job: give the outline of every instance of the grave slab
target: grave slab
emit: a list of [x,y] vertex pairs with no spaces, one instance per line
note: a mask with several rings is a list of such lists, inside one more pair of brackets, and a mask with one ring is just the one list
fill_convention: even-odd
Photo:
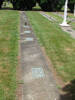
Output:
[[35,78],[43,78],[45,75],[42,67],[35,67],[37,68],[32,68],[32,77]]
[[24,28],[31,28],[28,26],[24,25]]
[[29,31],[24,31],[25,34],[30,34],[31,33],[30,29]]

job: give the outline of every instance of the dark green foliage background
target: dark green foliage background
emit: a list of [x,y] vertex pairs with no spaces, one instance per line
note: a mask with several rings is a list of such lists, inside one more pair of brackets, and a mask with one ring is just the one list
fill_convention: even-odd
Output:
[[74,9],[75,0],[69,0],[68,6],[71,11],[72,13]]
[[18,9],[22,10],[27,9],[31,10],[33,6],[34,7],[36,3],[36,0],[11,0],[11,2],[13,5],[14,10],[15,9],[16,9],[20,10]]
[[61,9],[64,4],[65,0],[40,0],[40,3],[39,4],[43,10],[48,11],[56,11]]
[[[8,0],[6,1],[10,1],[13,5],[13,8],[17,10],[32,10],[32,7],[34,7],[38,1],[39,6],[43,9],[41,10],[48,11],[60,11],[61,9],[64,5],[66,0]],[[71,12],[73,12],[74,8],[75,0],[69,0],[68,6]],[[0,9],[3,2],[4,1],[6,0],[1,0],[0,1]]]

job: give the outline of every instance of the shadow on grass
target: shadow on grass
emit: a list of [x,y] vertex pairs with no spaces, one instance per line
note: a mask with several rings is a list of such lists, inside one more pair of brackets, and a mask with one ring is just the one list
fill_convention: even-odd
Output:
[[13,8],[5,7],[6,8],[1,8],[0,10],[13,10]]
[[60,100],[75,100],[75,80],[73,80],[62,89],[63,91],[64,92],[66,93],[64,94],[63,94],[60,96]]
[[42,9],[40,8],[33,8],[32,11],[42,11]]
[[[42,9],[40,8],[34,8],[31,10],[23,9],[17,11],[42,11]],[[0,10],[15,10],[15,9],[7,7],[5,8],[1,8]]]

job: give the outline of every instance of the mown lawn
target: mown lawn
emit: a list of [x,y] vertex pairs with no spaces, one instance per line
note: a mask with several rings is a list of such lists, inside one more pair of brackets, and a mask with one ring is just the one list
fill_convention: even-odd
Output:
[[58,26],[56,22],[53,22],[55,23],[49,21],[37,12],[26,12],[27,15],[34,31],[40,43],[45,49],[48,56],[52,62],[53,65],[57,72],[59,76],[61,76],[64,81],[67,82],[68,82],[75,79],[75,40],[70,37],[70,35],[65,32],[62,31],[59,25]]
[[13,11],[7,10],[1,10],[0,13],[0,100],[15,100],[16,92],[16,68],[18,64],[18,58],[17,60],[18,52],[18,45],[19,29],[19,15],[18,11],[15,11],[11,10]]

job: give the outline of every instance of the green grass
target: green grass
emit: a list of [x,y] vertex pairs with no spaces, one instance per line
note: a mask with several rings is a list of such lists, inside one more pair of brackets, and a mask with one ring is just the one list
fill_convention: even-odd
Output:
[[36,35],[40,43],[45,49],[48,56],[52,62],[53,65],[57,72],[59,76],[61,76],[63,80],[67,82],[72,80],[75,79],[75,40],[70,37],[70,35],[65,32],[63,32],[57,23],[50,22],[50,21],[45,18],[37,12],[26,12],[26,13],[29,18],[29,20],[35,33],[36,33]]
[[33,7],[33,10],[37,11],[41,10],[41,8],[37,3],[35,7]]
[[[75,30],[75,21],[71,21],[69,24],[71,25],[74,30]],[[75,17],[73,13],[68,13],[68,17],[71,18],[75,19]],[[58,12],[63,15],[65,13],[62,12]],[[69,22],[69,21],[68,20],[68,22]]]
[[18,64],[17,60],[18,61],[17,57],[18,55],[18,41],[19,33],[18,35],[19,31],[18,32],[19,28],[19,13],[17,11],[1,10],[0,13],[0,100],[15,100],[16,92],[16,68]]
[[[58,15],[53,13],[54,12],[47,12],[45,13],[51,16],[56,19],[58,24],[61,23],[62,23],[63,19],[62,17]],[[71,21],[67,20],[67,22],[73,27],[71,28],[75,29],[75,21]],[[68,17],[70,18],[74,18],[73,19],[75,18],[72,13],[68,13]],[[62,15],[63,15],[63,12],[57,12]],[[69,23],[69,22],[70,22],[71,23]]]
[[58,24],[62,23],[63,19],[63,18],[57,15],[52,12],[47,12],[45,13],[56,19],[56,23]]

